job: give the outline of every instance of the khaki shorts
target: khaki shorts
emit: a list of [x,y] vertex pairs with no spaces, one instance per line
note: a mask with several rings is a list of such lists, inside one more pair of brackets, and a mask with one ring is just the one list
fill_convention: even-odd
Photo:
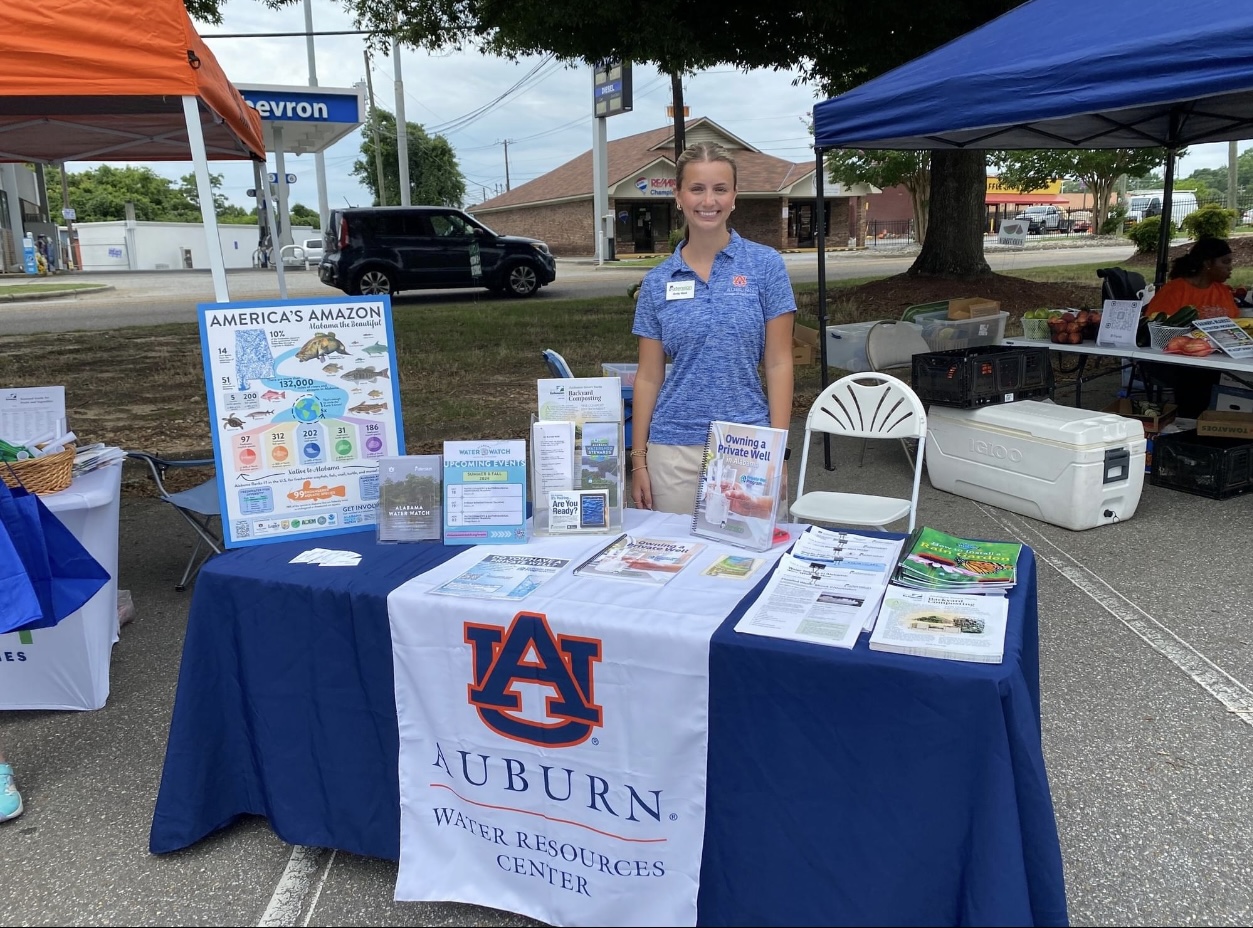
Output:
[[[704,450],[704,446],[683,446],[648,444],[647,464],[651,487],[654,511],[694,515]],[[789,509],[786,483],[776,516],[776,522],[788,521]]]

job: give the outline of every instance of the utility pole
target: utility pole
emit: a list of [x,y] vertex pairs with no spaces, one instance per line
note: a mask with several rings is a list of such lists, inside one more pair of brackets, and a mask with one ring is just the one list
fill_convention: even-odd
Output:
[[379,134],[379,123],[372,82],[370,56],[368,49],[364,51],[367,87],[370,103],[370,117],[373,139],[378,187],[379,206],[387,206],[383,168],[383,162]]
[[1240,209],[1237,202],[1237,170],[1238,162],[1237,141],[1232,139],[1229,143],[1228,160],[1228,177],[1227,192],[1228,200],[1227,207],[1234,210]]
[[69,250],[69,261],[72,269],[81,269],[81,255],[74,227],[74,221],[65,216],[66,212],[70,208],[69,199],[67,174],[64,161],[59,163],[61,184],[63,217],[65,217]]
[[[400,48],[400,39],[393,37],[392,52],[394,60],[395,98],[397,135],[397,144],[400,191],[400,203],[404,206],[411,206],[407,128],[407,122],[405,116],[403,83],[401,71]],[[399,16],[397,15],[397,28],[399,28]]]
[[[329,210],[324,153],[320,150],[315,153],[315,169],[318,199],[319,217],[319,230],[325,232],[329,217]],[[304,14],[309,77],[309,86],[318,87],[316,67],[311,0],[304,0]]]
[[503,140],[505,169],[505,188],[507,193],[511,189],[510,184],[510,178],[508,152],[509,139]]

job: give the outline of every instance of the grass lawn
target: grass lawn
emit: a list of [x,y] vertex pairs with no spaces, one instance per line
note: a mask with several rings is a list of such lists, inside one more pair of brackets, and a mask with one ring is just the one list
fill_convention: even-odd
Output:
[[24,296],[39,293],[90,290],[101,289],[103,285],[97,284],[66,282],[51,283],[9,284],[0,283],[0,296],[9,295],[20,295]]

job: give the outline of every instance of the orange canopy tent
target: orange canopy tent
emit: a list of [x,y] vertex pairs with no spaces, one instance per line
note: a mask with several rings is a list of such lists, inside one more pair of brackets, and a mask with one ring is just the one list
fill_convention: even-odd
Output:
[[[131,161],[195,161],[201,207],[213,203],[208,177],[207,160],[266,160],[259,117],[244,102],[196,31],[180,0],[60,0],[52,5],[10,1],[0,12],[0,161],[59,163],[72,160]],[[225,299],[225,276],[212,209],[204,213],[218,299]]]

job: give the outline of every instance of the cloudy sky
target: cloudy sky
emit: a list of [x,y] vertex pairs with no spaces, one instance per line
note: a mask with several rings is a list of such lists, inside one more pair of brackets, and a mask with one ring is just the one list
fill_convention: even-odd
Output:
[[[468,205],[506,189],[505,139],[509,140],[508,171],[510,186],[519,186],[592,147],[591,75],[587,67],[569,68],[537,58],[514,63],[473,53],[434,54],[403,48],[400,61],[407,119],[449,139],[467,182]],[[685,100],[693,116],[707,116],[755,147],[789,161],[811,160],[807,123],[816,97],[810,86],[793,84],[795,73],[720,69],[699,73],[685,81]],[[275,13],[254,0],[230,0],[223,4],[224,24],[199,28],[231,81],[247,84],[305,85],[309,77],[302,4]],[[637,67],[634,74],[634,111],[607,119],[610,140],[666,125],[671,94],[669,79],[649,67]],[[317,76],[321,86],[347,88],[365,80],[364,37],[356,35],[319,35],[315,40]],[[371,197],[352,175],[352,164],[360,155],[360,132],[354,132],[325,152],[329,206],[368,205]],[[232,203],[252,208],[245,191],[253,185],[251,168],[244,163],[215,162],[210,170],[224,175],[224,192]],[[286,170],[298,176],[291,199],[317,209],[314,157],[287,156]],[[353,30],[352,20],[336,0],[312,0],[314,33]],[[372,58],[372,78],[377,104],[395,113],[395,72],[391,57]],[[1227,144],[1196,146],[1181,165],[1181,173],[1226,164]],[[149,167],[174,179],[189,172],[191,165],[151,163]],[[265,37],[264,33],[302,33],[291,37]],[[71,163],[69,170],[81,170],[92,165]]]
[[[467,183],[467,202],[471,204],[506,188],[504,140],[508,139],[508,170],[511,187],[533,179],[589,149],[592,143],[592,77],[588,68],[567,68],[535,58],[516,63],[472,53],[438,55],[402,48],[401,65],[406,120],[445,136],[454,148]],[[684,94],[692,115],[709,117],[752,145],[784,159],[800,161],[812,158],[806,120],[816,99],[810,87],[792,85],[795,74],[782,72],[743,73],[728,69],[700,73],[687,81]],[[303,86],[309,78],[304,36],[231,38],[226,35],[304,31],[302,4],[274,13],[253,0],[231,0],[223,5],[224,24],[199,28],[232,82]],[[665,125],[671,95],[669,79],[646,66],[634,71],[634,111],[607,119],[610,140]],[[317,36],[315,43],[318,84],[330,87],[350,87],[366,78],[363,36]],[[351,176],[353,161],[360,157],[360,132],[355,132],[325,152],[330,207],[369,204],[371,195]],[[291,199],[317,209],[314,157],[286,157],[287,172],[298,174]],[[210,169],[225,176],[224,191],[232,202],[252,207],[244,192],[253,185],[250,167],[217,161]],[[372,78],[377,105],[395,113],[395,72],[391,57],[372,58]],[[334,0],[312,0],[314,32],[352,30],[352,20]],[[188,172],[188,165],[151,166],[175,178]]]

